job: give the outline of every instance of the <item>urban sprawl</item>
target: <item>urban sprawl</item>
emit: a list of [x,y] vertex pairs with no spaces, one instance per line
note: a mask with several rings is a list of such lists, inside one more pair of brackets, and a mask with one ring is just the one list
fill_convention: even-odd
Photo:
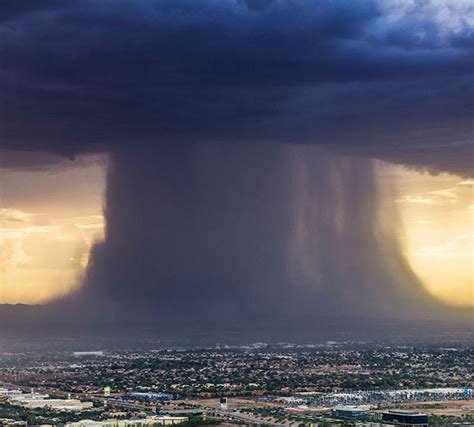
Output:
[[215,425],[329,426],[452,425],[474,425],[474,402],[472,393],[474,365],[474,352],[468,344],[450,347],[385,345],[345,342],[328,342],[323,344],[305,345],[259,343],[237,346],[218,345],[206,348],[163,348],[140,350],[107,350],[97,349],[0,352],[0,425],[127,426],[168,425]]

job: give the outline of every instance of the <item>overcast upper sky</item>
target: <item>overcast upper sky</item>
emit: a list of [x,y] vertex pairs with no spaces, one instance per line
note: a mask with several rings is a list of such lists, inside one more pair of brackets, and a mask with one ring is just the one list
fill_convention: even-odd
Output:
[[[381,0],[377,1],[223,0],[56,1],[52,0],[22,1],[2,0],[0,44],[1,144],[5,147],[70,155],[95,150],[115,150],[131,144],[173,144],[179,141],[274,141],[314,143],[342,152],[379,158],[410,165],[468,175],[472,174],[472,158],[474,79],[474,6],[470,0]],[[10,156],[1,163],[15,165],[27,161],[25,154],[20,160]]]

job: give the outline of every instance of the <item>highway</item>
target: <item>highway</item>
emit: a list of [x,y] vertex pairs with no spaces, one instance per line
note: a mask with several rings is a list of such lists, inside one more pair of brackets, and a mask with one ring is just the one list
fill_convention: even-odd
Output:
[[[120,398],[101,396],[92,396],[87,394],[81,393],[68,392],[48,387],[37,387],[34,392],[58,396],[65,398],[69,397],[84,400],[95,402],[102,406],[113,407],[130,410],[139,411],[151,410],[152,406],[150,403],[145,403],[131,402]],[[202,406],[197,408],[190,409],[168,410],[162,412],[171,415],[186,414],[191,414],[197,412],[201,412],[211,417],[220,418],[226,420],[234,420],[243,422],[249,425],[260,425],[264,424],[271,425],[278,427],[288,427],[290,423],[279,423],[273,422],[251,415],[235,411],[216,408],[206,407]],[[0,386],[10,389],[15,389],[30,393],[32,389],[29,387],[6,383],[0,383]]]

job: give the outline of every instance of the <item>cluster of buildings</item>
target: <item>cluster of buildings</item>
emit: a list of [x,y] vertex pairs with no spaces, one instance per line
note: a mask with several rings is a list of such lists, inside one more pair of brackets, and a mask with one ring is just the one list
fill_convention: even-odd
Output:
[[187,421],[189,417],[165,416],[157,416],[153,417],[149,417],[137,419],[125,419],[127,420],[112,419],[103,421],[83,420],[66,424],[66,427],[125,427],[146,426],[169,425],[173,425],[183,423]]
[[[470,403],[465,406],[463,400],[472,400],[474,381],[470,362],[473,352],[464,347],[447,351],[434,347],[414,348],[345,343],[302,347],[286,344],[270,346],[263,342],[248,346],[182,349],[91,351],[59,351],[45,354],[27,353],[12,356],[4,354],[0,368],[0,400],[8,403],[2,417],[19,418],[20,407],[29,410],[40,419],[60,419],[69,426],[101,426],[118,427],[180,424],[188,420],[187,416],[203,415],[228,420],[247,420],[250,424],[260,420],[264,423],[335,421],[346,420],[357,426],[374,427],[389,425],[426,426],[427,414],[383,409],[389,408],[420,409],[435,417],[447,417],[443,401],[450,401],[449,416],[460,421],[471,420]],[[47,392],[52,395],[6,389],[27,387]],[[54,398],[69,393],[75,398]],[[147,416],[154,413],[174,415]],[[229,404],[228,399],[235,399],[235,403]]]
[[[219,346],[215,348],[94,351],[58,351],[48,359],[40,354],[27,353],[20,356],[4,356],[0,372],[0,381],[25,384],[36,388],[47,387],[92,396],[104,395],[104,385],[112,386],[111,395],[125,397],[133,392],[160,393],[188,398],[216,398],[222,395],[235,396],[295,395],[299,393],[318,392],[322,394],[333,392],[350,393],[354,390],[397,390],[450,388],[465,384],[472,388],[473,378],[469,368],[469,361],[472,356],[468,348],[461,347],[455,351],[447,351],[432,347],[420,348],[392,347],[351,343],[337,345],[333,343],[317,346],[298,346],[287,344],[269,346],[263,342],[239,347]],[[174,400],[164,397],[135,395],[129,398],[140,400]],[[325,406],[340,404],[363,404],[363,401],[340,401],[319,403]],[[393,400],[401,396],[385,396]]]
[[173,394],[160,392],[132,392],[128,393],[128,398],[136,400],[155,401],[165,401],[176,400],[177,396]]
[[457,400],[470,399],[472,396],[472,389],[466,386],[465,388],[456,387],[408,389],[388,390],[363,390],[348,392],[338,392],[324,393],[308,397],[304,401],[310,400],[313,405],[325,406],[338,405],[359,405],[381,403],[423,402],[430,401],[430,402],[452,400]]
[[24,421],[20,421],[8,418],[0,418],[0,425],[11,426],[26,426],[28,422]]
[[368,408],[351,405],[337,405],[332,410],[332,416],[339,419],[344,419],[354,421],[366,420],[377,421],[376,423],[370,423],[367,425],[375,425],[382,426],[384,425],[391,426],[395,425],[400,426],[414,426],[423,427],[428,426],[428,418],[427,414],[421,413],[416,411],[396,410],[388,410],[381,413],[375,418],[368,413]]
[[69,411],[78,412],[93,408],[93,403],[70,398],[66,399],[60,399],[52,398],[47,394],[42,394],[31,391],[31,393],[24,393],[18,390],[11,390],[3,388],[0,391],[0,398],[11,405],[18,406],[28,409],[46,409],[54,411]]
[[[44,409],[49,411],[68,412],[80,412],[93,408],[93,403],[72,398],[62,399],[51,398],[48,394],[42,393],[35,393],[33,390],[29,393],[25,393],[20,390],[7,388],[0,388],[0,400],[10,405],[32,410],[37,409]],[[185,416],[176,416],[160,415],[140,418],[124,419],[113,418],[101,421],[87,419],[66,423],[66,426],[73,427],[121,427],[144,426],[173,425],[183,423],[189,419]],[[0,425],[13,425],[17,426],[22,425],[27,425],[26,421],[17,421],[5,418],[0,418]]]

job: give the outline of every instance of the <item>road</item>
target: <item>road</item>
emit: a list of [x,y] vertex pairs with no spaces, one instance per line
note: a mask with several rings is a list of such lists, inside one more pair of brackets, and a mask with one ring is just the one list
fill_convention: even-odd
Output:
[[[144,403],[132,402],[118,398],[102,396],[93,396],[83,393],[67,392],[53,388],[47,387],[39,387],[35,389],[36,392],[68,398],[68,397],[95,402],[102,406],[114,407],[124,409],[139,411],[151,410],[152,406],[150,403]],[[234,411],[202,406],[194,409],[170,410],[164,412],[170,415],[177,415],[177,414],[201,412],[206,414],[211,417],[215,417],[227,420],[234,420],[243,422],[249,425],[260,425],[264,424],[279,427],[288,427],[290,423],[273,422],[255,416]],[[31,392],[31,388],[29,387],[6,383],[0,383],[1,387],[20,390],[27,393]]]

